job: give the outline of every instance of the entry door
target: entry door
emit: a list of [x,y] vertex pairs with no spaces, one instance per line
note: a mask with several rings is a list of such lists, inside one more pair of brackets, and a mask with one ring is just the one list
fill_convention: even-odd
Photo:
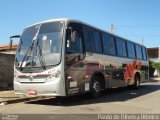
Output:
[[84,61],[83,61],[85,57],[84,48],[82,29],[82,25],[77,23],[71,23],[67,26],[69,26],[70,30],[67,30],[66,37],[66,47],[65,64],[65,69],[66,83],[66,87],[67,95],[78,93],[83,91],[83,84],[85,77],[86,72],[85,71],[85,65]]

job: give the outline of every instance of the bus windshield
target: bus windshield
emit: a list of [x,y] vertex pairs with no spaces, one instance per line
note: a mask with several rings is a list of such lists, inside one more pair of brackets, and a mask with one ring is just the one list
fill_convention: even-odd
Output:
[[61,55],[61,47],[63,31],[63,23],[61,22],[48,22],[50,23],[46,23],[35,25],[25,29],[20,39],[19,45],[17,51],[15,61],[15,66],[19,68],[19,69],[29,67],[38,67],[45,68],[45,67],[53,65],[57,65],[60,61]]

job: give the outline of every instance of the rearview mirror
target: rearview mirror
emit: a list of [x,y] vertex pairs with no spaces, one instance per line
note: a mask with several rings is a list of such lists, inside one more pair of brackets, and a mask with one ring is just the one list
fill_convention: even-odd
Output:
[[15,35],[10,37],[10,41],[9,45],[10,51],[12,50],[13,38],[15,38],[13,39],[17,38],[15,39],[20,38],[20,35]]

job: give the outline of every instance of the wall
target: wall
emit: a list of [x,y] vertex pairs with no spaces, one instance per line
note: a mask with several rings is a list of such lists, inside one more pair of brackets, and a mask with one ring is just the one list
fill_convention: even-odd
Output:
[[14,63],[14,59],[15,55],[13,54],[8,54],[0,53],[0,90],[3,88],[13,88],[13,73],[14,71],[13,72]]

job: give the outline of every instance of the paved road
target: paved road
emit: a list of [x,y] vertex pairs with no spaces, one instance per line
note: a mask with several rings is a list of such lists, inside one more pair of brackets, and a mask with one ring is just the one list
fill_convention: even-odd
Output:
[[138,90],[130,90],[127,88],[117,88],[104,91],[103,95],[101,97],[97,98],[90,98],[88,94],[77,96],[66,98],[56,98],[46,99],[34,101],[25,102],[0,106],[0,113],[21,114],[92,114],[97,113],[101,114],[118,113],[134,113],[139,114],[144,113],[155,113],[160,114],[160,81],[154,80],[153,80],[148,83],[144,83]]

